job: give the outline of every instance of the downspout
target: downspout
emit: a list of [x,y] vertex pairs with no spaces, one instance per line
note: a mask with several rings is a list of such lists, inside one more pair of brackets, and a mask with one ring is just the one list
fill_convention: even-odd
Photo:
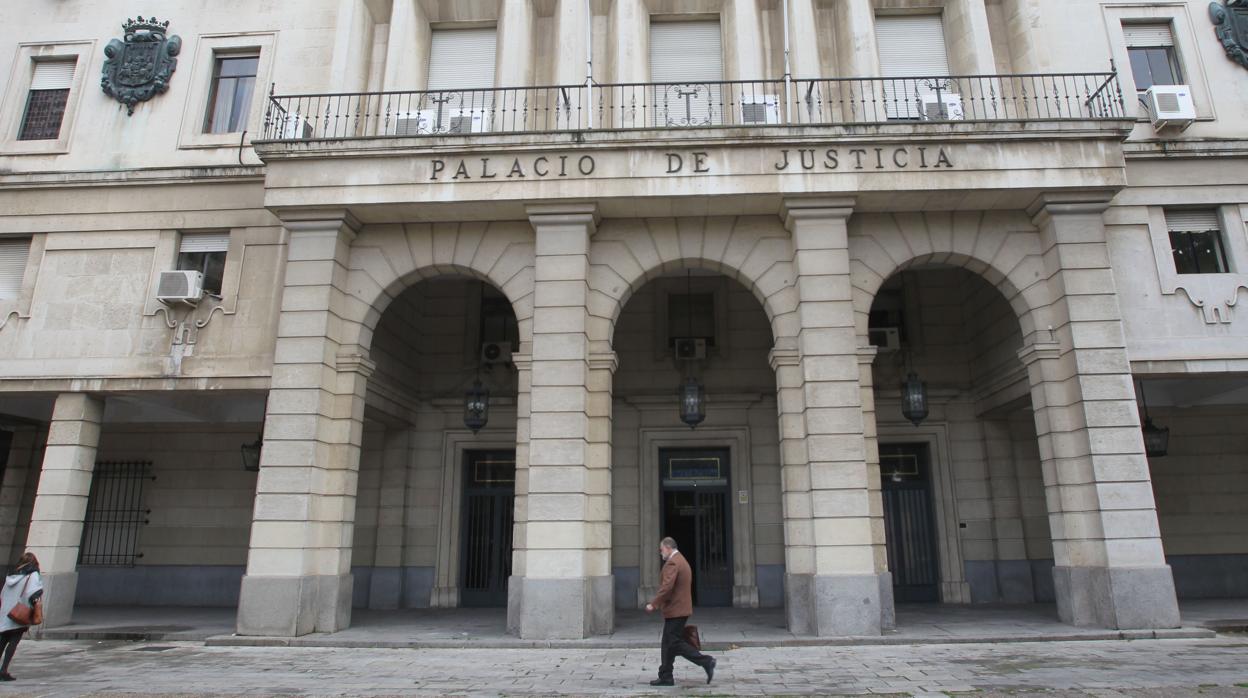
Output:
[[[783,22],[783,48],[785,103],[786,115],[792,107],[791,96],[792,81],[790,59],[789,0],[783,0],[782,4]],[[788,122],[793,123],[790,117]]]
[[592,0],[585,0],[586,18],[586,68],[587,72],[586,81],[586,94],[588,117],[588,129],[594,129],[593,88],[593,70],[592,61],[593,57],[592,28],[593,15]]

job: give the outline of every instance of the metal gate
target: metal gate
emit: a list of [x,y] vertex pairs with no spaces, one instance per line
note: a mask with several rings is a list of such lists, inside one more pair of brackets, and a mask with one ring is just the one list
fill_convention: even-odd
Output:
[[733,577],[730,498],[729,493],[729,453],[726,449],[706,450],[686,450],[666,449],[659,452],[662,472],[664,534],[676,539],[679,549],[693,568],[693,601],[698,606],[732,606]]
[[467,607],[501,607],[507,604],[507,583],[511,573],[515,470],[515,451],[467,451],[465,457],[464,500],[461,539],[460,605]]
[[929,448],[925,443],[881,444],[879,448],[888,562],[892,577],[895,600],[899,602],[916,601],[939,601],[939,572],[931,497]]

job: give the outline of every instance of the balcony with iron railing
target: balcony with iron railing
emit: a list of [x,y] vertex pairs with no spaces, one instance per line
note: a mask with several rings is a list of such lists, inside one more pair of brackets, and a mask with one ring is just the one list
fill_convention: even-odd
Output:
[[429,91],[408,91],[282,95],[270,93],[262,140],[277,142],[486,134],[560,134],[605,131],[656,130],[671,132],[707,128],[841,127],[917,123],[1004,123],[1121,121],[1128,118],[1115,72],[882,78],[792,79],[711,82],[598,84]]

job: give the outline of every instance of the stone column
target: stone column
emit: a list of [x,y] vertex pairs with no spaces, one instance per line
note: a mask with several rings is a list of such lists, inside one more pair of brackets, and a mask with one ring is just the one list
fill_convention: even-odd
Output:
[[[786,528],[798,535],[785,543],[796,546],[785,578],[790,629],[796,633],[828,636],[880,634],[883,621],[881,590],[885,577],[873,519],[880,516],[878,490],[873,499],[866,451],[857,340],[849,274],[847,221],[852,212],[852,198],[786,198],[783,214],[792,240],[797,281],[799,330],[796,347],[798,373],[779,371],[778,380],[781,388]],[[798,406],[805,445],[804,454],[792,444]],[[787,522],[808,517],[809,523]]]
[[1102,214],[1111,195],[1093,191],[1082,195],[1044,196],[1029,210],[1040,231],[1052,305],[1047,319],[1052,330],[1039,329],[1019,354],[1028,369],[1046,489],[1055,560],[1054,577],[1059,615],[1064,623],[1121,629],[1177,627],[1180,621],[1171,570],[1165,562],[1113,275],[1110,266]]
[[242,582],[238,621],[238,634],[292,636],[341,630],[350,624],[352,586],[350,567],[365,387],[373,366],[362,347],[342,343],[349,321],[340,314],[347,305],[347,263],[358,224],[346,213],[330,218],[326,212],[316,212],[316,219],[284,221],[290,233],[287,264],[255,504],[247,571]]
[[[764,80],[774,76],[767,75],[764,69],[765,59],[763,52],[763,24],[761,8],[756,0],[730,0],[725,7],[726,21],[721,26],[724,53],[728,60],[725,80],[749,81]],[[764,91],[764,86],[760,85],[754,88],[755,92]]]
[[81,393],[63,393],[56,397],[26,547],[39,558],[45,586],[44,599],[45,627],[55,627],[68,624],[72,617],[78,576],[76,568],[100,435],[104,408],[103,398]]
[[879,575],[881,622],[881,628],[886,630],[895,628],[895,606],[891,574],[888,568],[879,450],[879,444],[874,387],[874,362],[879,350],[869,343],[868,337],[859,336],[858,357],[860,394],[867,469],[869,504],[871,512],[871,527],[876,569]]
[[558,47],[555,52],[554,85],[577,85],[585,83],[589,67],[586,61],[586,54],[590,38],[587,32],[590,25],[589,8],[584,0],[557,0],[555,11],[555,38]]
[[533,56],[533,32],[535,21],[534,9],[532,0],[503,0],[500,4],[500,14],[498,22],[498,38],[495,75],[495,84],[500,87],[520,87],[532,85]]
[[879,77],[879,55],[875,32],[875,11],[872,0],[841,0],[836,5],[838,30],[835,38],[837,54],[837,73],[835,77]]
[[[529,215],[536,234],[536,247],[533,334],[528,394],[527,467],[523,478],[517,477],[518,510],[524,508],[515,542],[515,560],[509,591],[509,614],[520,637],[527,639],[580,638],[609,631],[613,610],[613,582],[611,574],[609,368],[595,365],[586,335],[588,288],[588,249],[597,219],[593,204],[530,206]],[[605,413],[601,408],[604,392],[607,405]]]
[[24,550],[25,541],[18,538],[19,527],[22,521],[21,514],[31,474],[42,458],[42,450],[47,439],[46,433],[34,427],[19,427],[14,431],[3,473],[3,481],[0,485],[0,564],[13,564]]
[[815,4],[815,0],[789,0],[788,5],[789,10],[790,58],[790,68],[792,76],[795,80],[822,78],[822,69],[819,51],[820,41]]

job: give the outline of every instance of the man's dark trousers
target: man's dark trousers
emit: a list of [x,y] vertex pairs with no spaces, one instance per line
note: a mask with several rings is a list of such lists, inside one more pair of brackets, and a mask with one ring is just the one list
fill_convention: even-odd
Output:
[[684,638],[683,632],[688,620],[688,616],[665,619],[662,640],[662,663],[657,674],[660,680],[669,681],[673,680],[674,661],[676,656],[680,656],[697,665],[704,668],[713,660],[710,656],[702,653],[692,647]]

